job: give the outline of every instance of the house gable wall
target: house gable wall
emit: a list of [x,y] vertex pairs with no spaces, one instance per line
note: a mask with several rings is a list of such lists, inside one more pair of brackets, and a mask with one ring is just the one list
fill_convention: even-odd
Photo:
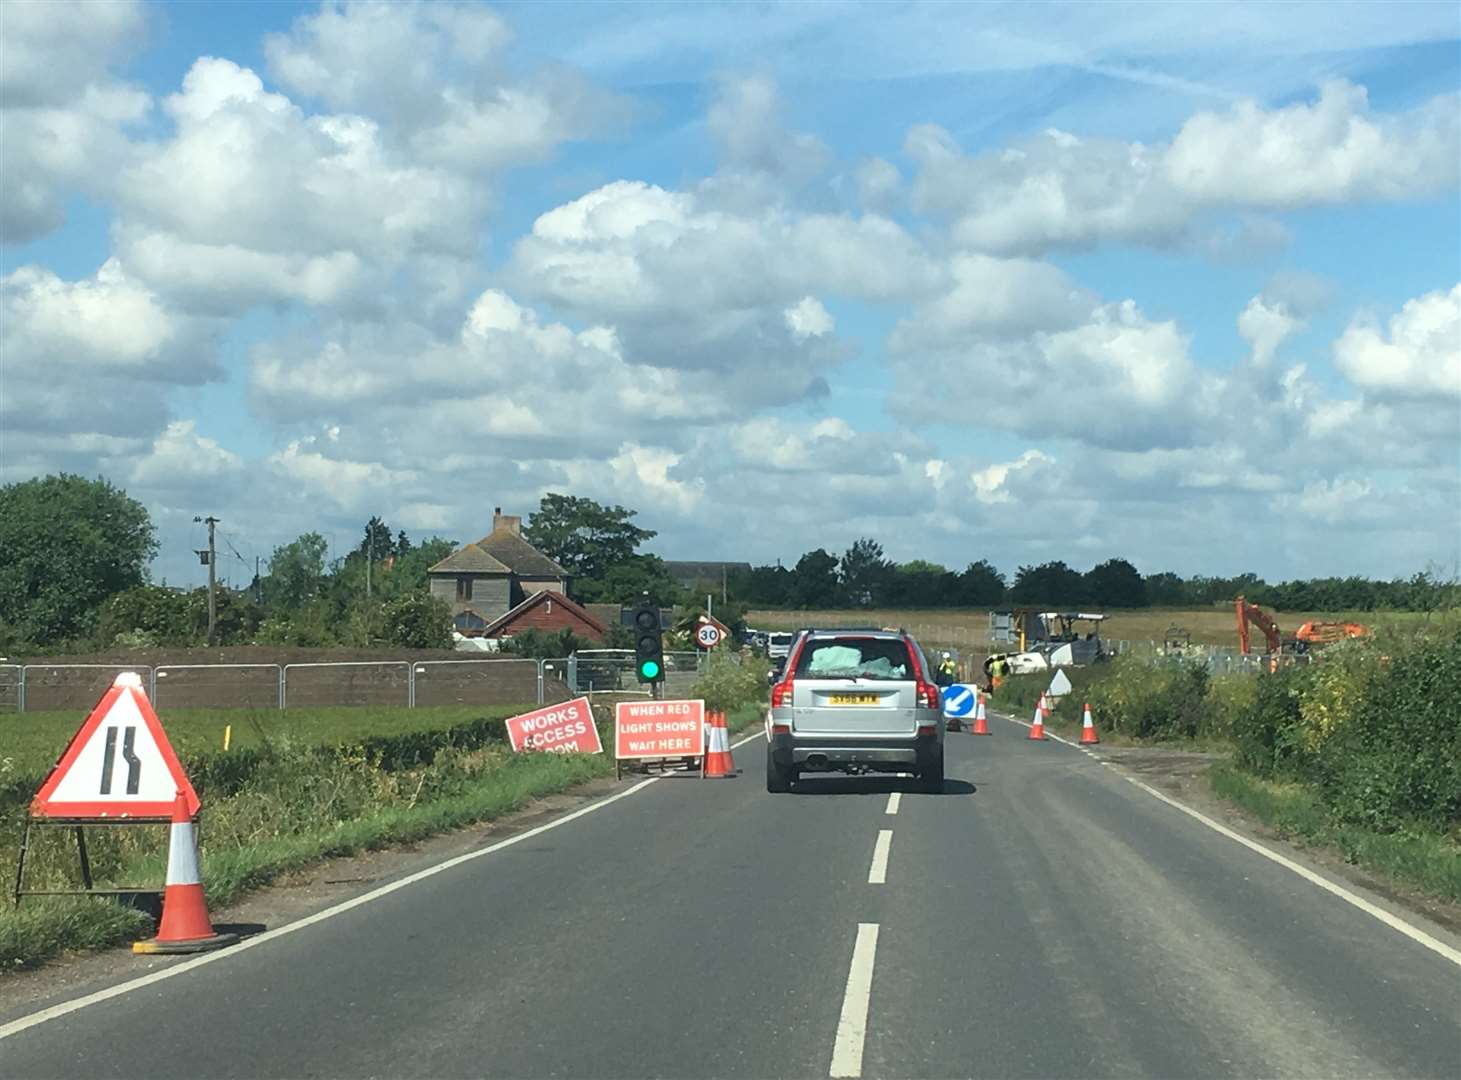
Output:
[[472,599],[458,601],[457,596],[457,580],[461,575],[448,573],[430,575],[430,594],[448,603],[454,615],[464,609],[470,607],[489,621],[503,615],[511,609],[512,582],[507,575],[472,575]]

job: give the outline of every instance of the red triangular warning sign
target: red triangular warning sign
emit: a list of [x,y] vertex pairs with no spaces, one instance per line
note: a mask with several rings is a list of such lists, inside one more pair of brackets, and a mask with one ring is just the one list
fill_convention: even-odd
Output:
[[170,819],[178,791],[186,797],[189,815],[196,815],[201,805],[143,690],[138,675],[123,672],[80,727],[30,805],[31,816],[61,819]]

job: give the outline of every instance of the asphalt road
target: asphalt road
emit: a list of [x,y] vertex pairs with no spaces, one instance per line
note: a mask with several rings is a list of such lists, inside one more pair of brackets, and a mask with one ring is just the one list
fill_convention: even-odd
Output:
[[900,780],[817,779],[790,796],[765,793],[760,740],[737,748],[737,780],[666,779],[566,823],[294,932],[0,1039],[0,1075],[7,1077],[829,1077],[1242,1077],[1461,1076],[1461,966],[1149,795],[1073,747],[1025,741],[1023,728],[995,719],[991,738],[949,733],[947,793],[922,795]]

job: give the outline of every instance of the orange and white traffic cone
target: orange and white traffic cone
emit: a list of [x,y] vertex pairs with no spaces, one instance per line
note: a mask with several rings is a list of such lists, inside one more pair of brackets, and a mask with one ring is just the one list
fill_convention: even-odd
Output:
[[1039,702],[1039,709],[1043,720],[1048,721],[1051,715],[1052,711],[1046,692],[1042,692]]
[[724,713],[718,711],[710,714],[709,740],[702,773],[704,778],[726,778],[735,776],[736,771],[729,743],[729,735]]
[[186,797],[178,792],[172,816],[167,872],[162,916],[156,938],[134,943],[132,952],[142,954],[161,954],[201,952],[227,945],[237,941],[237,934],[216,933],[209,918],[198,863],[193,823],[189,815]]
[[1100,740],[1093,722],[1092,714],[1088,703],[1085,703],[1084,709],[1082,733],[1080,740],[1080,744],[1097,744]]
[[975,735],[990,735],[991,733],[988,727],[985,708],[985,701],[982,694],[978,696],[974,725],[971,733]]
[[[1027,739],[1045,741],[1047,738],[1044,728],[1044,719],[1042,709],[1038,704],[1034,712],[1033,722]],[[1040,702],[1043,704],[1043,694]]]

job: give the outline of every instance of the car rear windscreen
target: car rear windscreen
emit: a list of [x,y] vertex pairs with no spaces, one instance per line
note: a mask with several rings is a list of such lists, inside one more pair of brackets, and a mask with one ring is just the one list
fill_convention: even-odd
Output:
[[861,639],[834,638],[822,640],[813,639],[805,643],[798,658],[794,676],[812,679],[821,678],[860,678],[890,680],[904,680],[912,678],[908,648],[902,640],[865,638]]

